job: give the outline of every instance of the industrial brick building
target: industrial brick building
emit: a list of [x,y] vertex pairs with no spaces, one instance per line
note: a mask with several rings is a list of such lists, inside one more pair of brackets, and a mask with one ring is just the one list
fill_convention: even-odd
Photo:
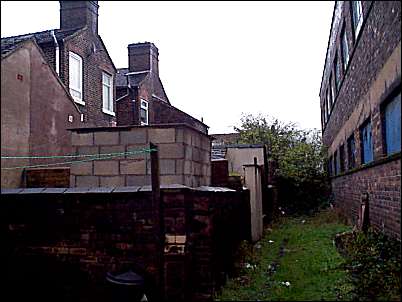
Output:
[[362,201],[368,198],[370,222],[372,226],[400,239],[401,201],[401,74],[401,3],[397,1],[337,1],[335,5],[320,91],[321,114],[324,145],[328,148],[328,168],[331,178],[334,203],[341,208],[354,224],[361,218]]

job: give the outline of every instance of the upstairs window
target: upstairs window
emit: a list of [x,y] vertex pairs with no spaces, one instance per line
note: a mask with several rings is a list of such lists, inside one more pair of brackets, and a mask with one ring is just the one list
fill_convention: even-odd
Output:
[[335,81],[336,91],[339,91],[340,81],[341,74],[340,73],[340,66],[338,56],[337,54],[334,61],[335,73]]
[[383,118],[383,124],[385,132],[385,138],[386,154],[389,155],[393,153],[400,152],[401,150],[401,92],[399,92],[397,96],[396,96],[384,107]]
[[149,124],[148,115],[149,117],[148,110],[148,102],[144,100],[141,99],[140,106],[140,119],[141,125],[147,125]]
[[352,12],[353,22],[355,37],[356,39],[359,34],[362,24],[363,20],[363,16],[362,7],[361,1],[352,1]]
[[369,120],[363,124],[360,130],[361,144],[361,148],[362,164],[365,164],[370,162],[373,161],[373,151],[372,132],[371,123]]
[[348,44],[347,33],[345,27],[344,28],[341,37],[341,47],[343,62],[343,66],[345,71],[346,71],[349,60],[349,51]]
[[69,90],[71,95],[75,101],[76,102],[82,105],[85,105],[85,102],[83,100],[83,93],[82,89],[83,85],[83,78],[82,73],[83,75],[83,69],[82,58],[78,55],[72,52],[69,52]]
[[356,156],[355,141],[354,134],[353,134],[348,138],[347,142],[347,146],[348,162],[348,169],[352,169],[355,168],[356,162]]
[[343,144],[342,144],[339,149],[339,170],[341,173],[345,171],[345,149]]
[[113,85],[112,76],[104,72],[102,72],[102,78],[103,106],[102,110],[103,112],[114,116],[115,114],[113,110]]

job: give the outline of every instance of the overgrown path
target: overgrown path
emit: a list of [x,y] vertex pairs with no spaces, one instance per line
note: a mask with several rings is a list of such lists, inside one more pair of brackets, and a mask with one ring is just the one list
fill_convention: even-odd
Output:
[[347,272],[340,267],[342,260],[333,243],[333,239],[337,233],[344,232],[350,228],[338,222],[334,214],[329,211],[323,211],[311,217],[285,218],[280,222],[266,229],[262,240],[252,247],[243,246],[242,252],[243,256],[239,258],[239,275],[229,280],[221,292],[215,296],[215,301],[258,300],[292,300],[296,301],[317,300],[344,300],[348,297],[341,296],[349,286]]

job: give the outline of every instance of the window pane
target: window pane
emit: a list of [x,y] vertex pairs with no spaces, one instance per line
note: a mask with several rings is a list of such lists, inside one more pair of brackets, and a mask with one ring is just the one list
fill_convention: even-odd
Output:
[[141,107],[140,113],[141,123],[146,124],[148,124],[147,110],[146,110],[142,108]]
[[373,150],[372,137],[371,124],[370,122],[365,126],[363,127],[361,131],[362,149],[362,163],[364,164],[372,161],[373,159]]
[[342,172],[346,169],[344,169],[345,165],[344,166],[345,157],[344,144],[343,146],[342,144],[339,150],[339,160],[340,166],[339,164],[340,168],[339,171]]
[[336,57],[334,62],[335,66],[335,83],[337,91],[339,90],[340,80],[340,66],[339,62],[338,57]]
[[385,107],[385,136],[386,148],[387,154],[395,153],[396,152],[401,151],[401,95],[400,93]]

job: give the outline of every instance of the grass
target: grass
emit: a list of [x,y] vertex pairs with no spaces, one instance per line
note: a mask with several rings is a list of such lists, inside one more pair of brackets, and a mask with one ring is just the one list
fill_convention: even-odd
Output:
[[343,258],[337,251],[333,243],[335,234],[349,230],[351,228],[340,223],[335,214],[329,209],[310,217],[285,218],[280,222],[265,229],[263,239],[254,246],[243,244],[241,257],[239,257],[239,276],[230,279],[220,292],[215,294],[215,301],[258,300],[292,300],[296,301],[317,300],[349,300],[347,293],[351,291],[348,273],[342,268]]

